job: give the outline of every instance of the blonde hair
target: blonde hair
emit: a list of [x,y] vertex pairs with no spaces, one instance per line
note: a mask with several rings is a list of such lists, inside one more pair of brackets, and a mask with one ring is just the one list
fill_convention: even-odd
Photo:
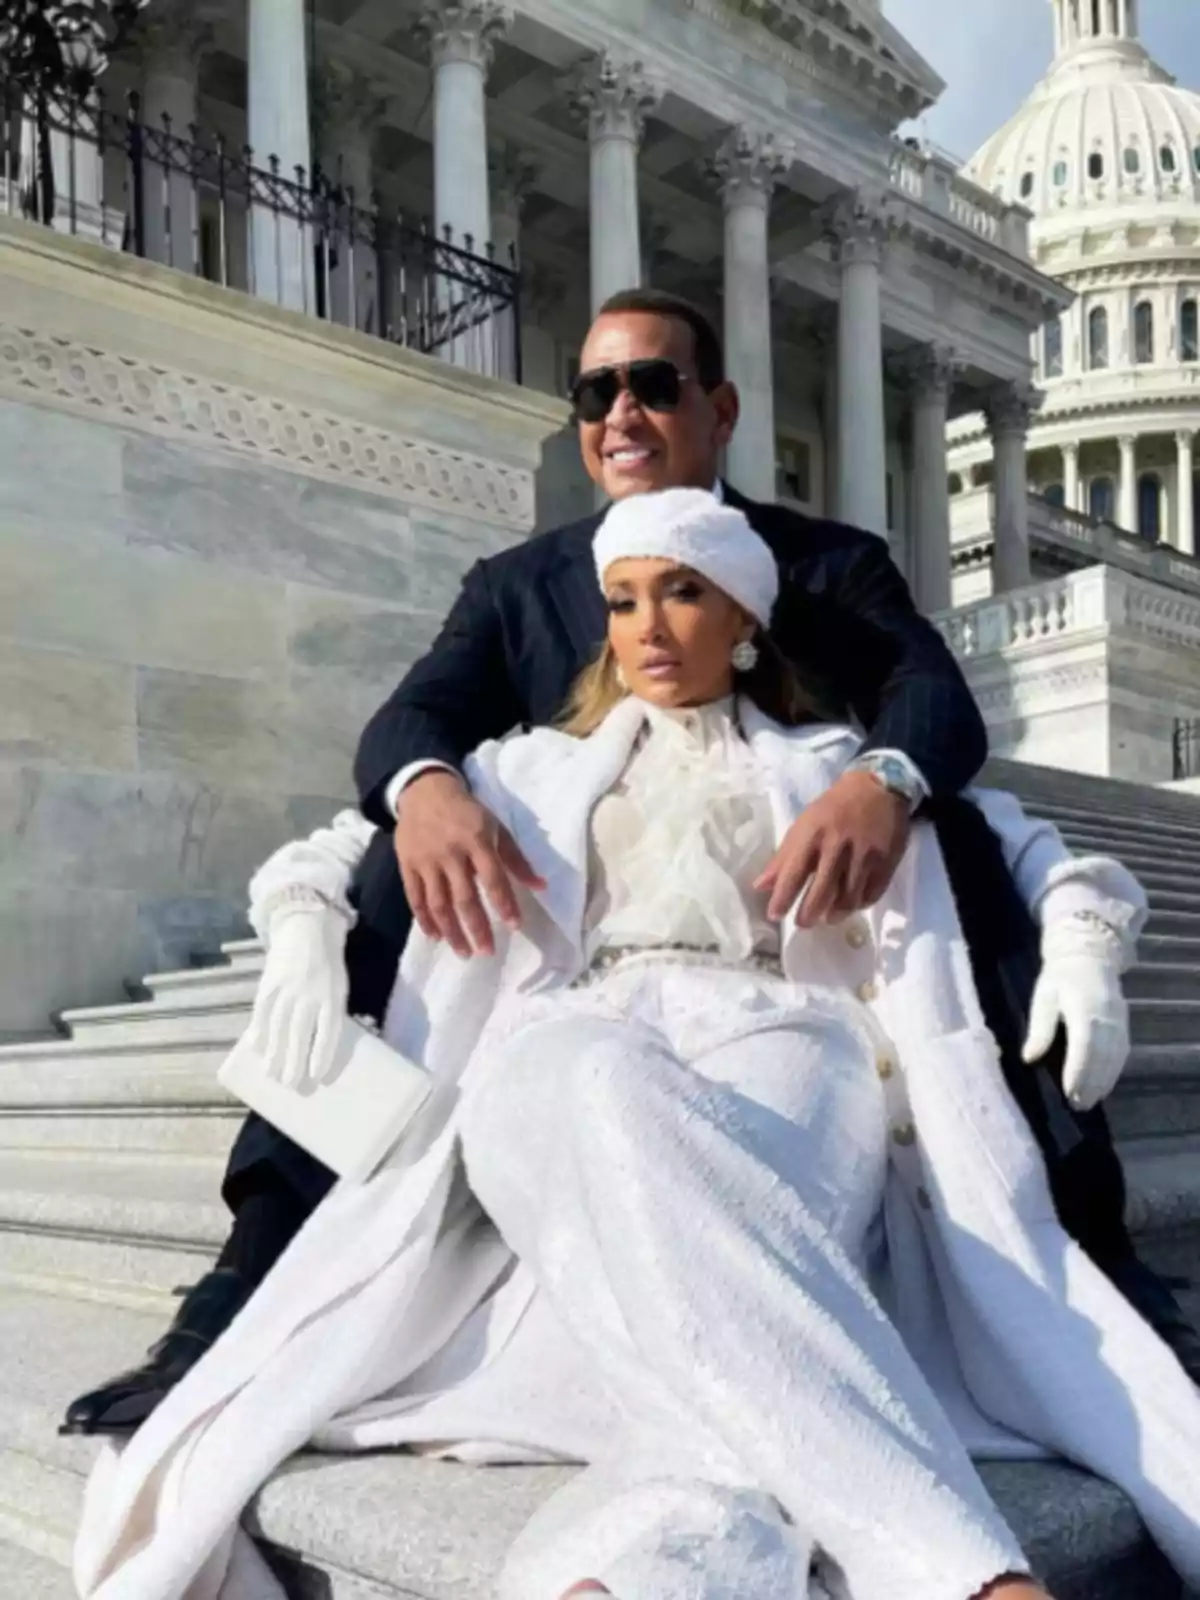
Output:
[[[746,695],[764,714],[786,727],[826,719],[814,697],[804,689],[790,661],[761,629],[753,638],[760,654],[757,664],[749,672],[738,675],[736,690]],[[596,658],[575,679],[557,726],[576,738],[586,738],[598,728],[615,706],[630,695],[619,679],[617,661],[610,642],[606,638]]]

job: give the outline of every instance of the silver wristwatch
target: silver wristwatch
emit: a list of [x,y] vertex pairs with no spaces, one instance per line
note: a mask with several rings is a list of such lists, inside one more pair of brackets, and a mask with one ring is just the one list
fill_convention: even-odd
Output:
[[867,771],[886,789],[902,798],[912,813],[919,806],[925,797],[925,792],[906,763],[888,752],[874,751],[861,754],[849,763],[848,770]]

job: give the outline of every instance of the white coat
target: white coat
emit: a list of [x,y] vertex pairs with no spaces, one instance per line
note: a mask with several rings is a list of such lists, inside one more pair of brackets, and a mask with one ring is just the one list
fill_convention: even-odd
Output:
[[[368,1185],[341,1185],[324,1202],[227,1334],[143,1426],[122,1455],[102,1457],[89,1486],[74,1566],[80,1595],[105,1600],[253,1600],[278,1591],[236,1525],[242,1508],[281,1461],[308,1443],[370,1448],[404,1435],[388,1422],[404,1412],[403,1383],[509,1275],[476,1356],[482,1368],[505,1346],[534,1288],[468,1192],[457,1152],[458,1085],[499,994],[559,987],[581,970],[589,813],[623,771],[641,723],[640,707],[626,701],[584,742],[547,729],[482,748],[467,766],[473,790],[504,824],[548,887],[525,901],[521,932],[497,931],[497,954],[465,962],[416,933],[408,944],[386,1025],[388,1037],[435,1074],[436,1090],[397,1154]],[[1058,1225],[1040,1155],[1007,1092],[971,980],[969,961],[932,829],[920,824],[889,893],[860,923],[808,932],[785,924],[782,956],[789,977],[854,988],[890,1039],[900,1069],[888,1082],[895,1143],[885,1206],[890,1278],[886,1305],[966,1442],[976,1454],[1062,1454],[1123,1487],[1180,1573],[1200,1583],[1200,1397],[1172,1355]],[[1134,937],[1145,913],[1140,889],[1115,863],[1072,861],[1054,830],[1028,820],[1006,796],[980,796],[1026,899],[1033,907],[1094,910]],[[846,729],[783,730],[743,702],[742,721],[766,778],[777,835],[837,776],[857,743]],[[346,862],[313,857],[312,881],[341,887]]]

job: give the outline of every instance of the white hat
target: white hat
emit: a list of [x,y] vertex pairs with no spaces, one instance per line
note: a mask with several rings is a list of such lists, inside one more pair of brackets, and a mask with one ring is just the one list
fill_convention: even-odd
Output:
[[658,492],[635,494],[616,502],[608,511],[594,536],[593,553],[599,581],[617,560],[660,557],[696,571],[726,593],[766,628],[778,594],[779,576],[775,557],[741,511],[718,500],[712,492],[691,488],[675,488]]

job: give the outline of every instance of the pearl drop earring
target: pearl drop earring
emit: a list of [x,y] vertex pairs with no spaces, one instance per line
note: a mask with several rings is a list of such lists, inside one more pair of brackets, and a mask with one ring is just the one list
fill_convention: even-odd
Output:
[[731,663],[736,672],[746,673],[752,670],[757,665],[759,658],[759,651],[756,645],[750,640],[742,640],[735,645],[731,653]]

